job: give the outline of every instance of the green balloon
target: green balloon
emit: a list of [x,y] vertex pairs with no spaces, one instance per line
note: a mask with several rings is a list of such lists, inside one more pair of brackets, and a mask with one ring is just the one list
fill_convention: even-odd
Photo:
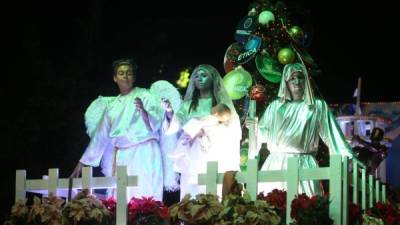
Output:
[[236,100],[241,98],[245,96],[248,92],[248,88],[251,87],[252,83],[252,78],[249,72],[242,68],[238,68],[233,70],[224,76],[223,81],[224,86],[232,100]]

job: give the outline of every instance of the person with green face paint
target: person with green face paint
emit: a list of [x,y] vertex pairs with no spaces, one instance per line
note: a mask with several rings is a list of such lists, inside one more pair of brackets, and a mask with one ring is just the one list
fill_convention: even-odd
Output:
[[[181,200],[187,194],[191,194],[192,197],[200,193],[205,193],[205,186],[197,185],[197,176],[201,173],[206,173],[207,160],[211,157],[213,161],[218,161],[218,169],[220,173],[230,170],[240,170],[240,148],[241,130],[239,117],[236,112],[234,105],[225,88],[221,77],[217,69],[210,65],[206,64],[201,64],[194,69],[191,75],[189,84],[183,101],[179,109],[174,113],[169,104],[165,105],[166,114],[163,126],[164,133],[169,134],[176,134],[175,137],[181,141],[185,134],[183,131],[191,134],[191,136],[186,136],[189,147],[185,154],[177,154],[179,151],[179,145],[171,146],[175,150],[171,154],[171,158],[174,158],[174,167],[176,171],[181,173],[180,184],[181,193],[180,191]],[[205,151],[212,151],[211,148],[204,149],[200,142],[201,130],[195,126],[191,126],[192,119],[207,120],[214,111],[215,107],[223,104],[229,108],[230,116],[226,118],[219,118],[224,122],[219,126],[212,126],[215,130],[212,131],[214,138],[221,138],[217,141],[224,144],[224,148],[218,148],[217,152],[210,153]]]
[[[315,156],[318,150],[319,138],[327,145],[331,154],[338,154],[353,157],[352,149],[346,141],[336,121],[326,102],[322,99],[315,97],[308,74],[304,66],[299,63],[295,63],[285,65],[277,99],[270,104],[259,121],[257,136],[258,146],[265,142],[270,153],[262,166],[261,170],[287,170],[287,161],[289,157],[295,157],[299,158],[300,168],[314,168],[318,166]],[[299,183],[299,193],[305,193],[310,196],[323,193],[320,187],[320,182],[316,181],[303,181]],[[259,183],[258,191],[267,193],[275,189],[286,189],[286,182],[273,182],[271,183]],[[245,124],[249,127],[255,124],[254,121],[247,120]]]

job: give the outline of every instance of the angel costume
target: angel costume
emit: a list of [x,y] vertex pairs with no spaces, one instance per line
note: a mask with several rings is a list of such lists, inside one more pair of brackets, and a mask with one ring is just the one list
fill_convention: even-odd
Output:
[[[126,165],[128,168],[128,175],[138,175],[138,186],[127,189],[128,200],[132,197],[153,196],[158,200],[162,200],[163,190],[163,174],[162,159],[158,139],[158,130],[160,126],[162,118],[162,112],[159,104],[149,91],[143,88],[135,87],[131,92],[125,95],[118,95],[117,97],[99,98],[92,103],[85,115],[86,123],[91,140],[83,155],[80,160],[81,163],[92,166],[99,166],[101,161],[102,171],[106,176],[112,176],[116,165]],[[135,98],[140,98],[149,117],[150,129],[146,124],[141,115],[134,105]],[[90,119],[90,114],[99,119]]]
[[[213,82],[213,86],[212,94],[215,98],[215,104],[222,103],[226,104],[231,109],[231,118],[222,129],[224,133],[218,135],[221,139],[218,141],[225,147],[217,149],[212,148],[212,154],[210,148],[208,152],[203,150],[201,145],[198,143],[187,151],[185,155],[180,154],[178,149],[169,155],[174,159],[174,168],[181,173],[180,185],[181,191],[180,195],[182,199],[188,192],[193,197],[200,193],[205,193],[206,187],[197,185],[197,178],[199,173],[206,173],[206,168],[207,160],[211,160],[211,154],[213,160],[218,162],[218,171],[222,173],[228,170],[240,170],[240,147],[241,131],[239,118],[232,102],[225,89],[221,78],[217,70],[213,67],[209,65],[199,65],[192,73],[186,93],[180,109],[174,115],[170,123],[165,121],[163,128],[165,133],[178,133],[185,124],[192,118],[202,118],[210,115],[213,104],[213,98],[198,98],[198,105],[196,109],[190,109],[195,88],[195,74],[200,70],[206,70]],[[186,132],[191,132],[188,126]],[[180,155],[181,157],[176,157]]]
[[[163,165],[164,187],[166,191],[175,191],[179,190],[179,174],[173,170],[173,161],[168,156],[169,153],[173,151],[176,144],[176,134],[168,134],[162,131],[164,129],[159,129],[159,136],[160,134],[159,140],[160,148],[162,153]],[[178,110],[182,102],[182,98],[179,92],[172,84],[165,80],[160,80],[153,83],[150,88],[150,92],[157,98],[158,102],[160,102],[166,99],[170,101],[173,110]]]
[[[282,80],[278,94],[278,99],[272,102],[267,108],[259,122],[258,128],[258,146],[262,143],[266,142],[270,153],[260,170],[287,170],[287,159],[290,157],[299,157],[299,168],[316,168],[318,165],[315,158],[318,148],[319,136],[329,148],[330,154],[340,154],[352,157],[352,152],[351,148],[346,141],[333,115],[324,100],[314,98],[308,75],[302,64],[297,63],[295,64],[289,64],[284,67]],[[287,85],[287,82],[292,74],[299,71],[305,75],[305,91],[303,97],[303,101],[292,101]],[[299,183],[299,192],[311,195],[321,194],[321,190],[318,181],[303,181]],[[282,182],[272,182],[268,183],[259,183],[258,190],[267,193],[275,189],[286,189],[286,183]]]

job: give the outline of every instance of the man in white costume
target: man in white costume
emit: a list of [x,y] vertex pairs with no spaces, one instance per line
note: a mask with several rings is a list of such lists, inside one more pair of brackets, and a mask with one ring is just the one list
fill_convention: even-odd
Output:
[[80,175],[82,166],[86,165],[91,166],[98,166],[101,164],[103,173],[107,176],[115,175],[115,167],[121,165],[126,165],[128,168],[128,175],[138,175],[138,187],[128,188],[128,198],[134,197],[151,196],[158,200],[162,200],[163,190],[163,173],[162,158],[158,141],[159,137],[158,132],[163,117],[163,113],[160,104],[148,90],[143,88],[133,86],[135,79],[137,65],[130,59],[124,59],[114,62],[114,81],[118,86],[120,93],[117,97],[110,99],[104,103],[102,108],[103,114],[91,135],[91,139],[89,144],[72,174],[71,177],[76,177]]

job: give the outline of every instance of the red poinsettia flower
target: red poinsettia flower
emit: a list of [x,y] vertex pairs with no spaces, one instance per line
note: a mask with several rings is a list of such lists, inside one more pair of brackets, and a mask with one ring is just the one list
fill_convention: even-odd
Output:
[[377,204],[376,202],[372,208],[367,210],[367,214],[372,217],[379,218],[383,220],[385,224],[386,225],[397,225],[400,218],[400,210],[396,207],[390,203],[386,203],[378,202]]
[[104,205],[109,212],[110,212],[114,219],[115,217],[116,219],[116,199],[112,197],[111,197],[109,198],[108,198],[104,200],[102,200],[103,205]]
[[305,194],[298,194],[291,204],[291,216],[295,221],[297,225],[304,225],[329,224],[333,224],[333,220],[329,218],[329,200],[328,196],[315,196],[309,197]]
[[151,220],[165,220],[169,218],[169,214],[168,207],[167,207],[160,201],[155,200],[153,197],[147,197],[137,198],[133,197],[128,204],[128,221],[131,225],[131,223],[138,224],[134,222],[137,221],[143,221],[143,223],[145,223]]
[[359,204],[355,204],[351,202],[350,201],[348,205],[349,211],[349,225],[353,225],[360,224],[361,222],[361,217],[362,213],[361,206]]
[[267,201],[270,204],[281,210],[286,210],[286,198],[287,194],[286,191],[278,190],[279,189],[274,189],[265,196],[264,197],[264,193],[262,192],[259,194],[258,199]]

